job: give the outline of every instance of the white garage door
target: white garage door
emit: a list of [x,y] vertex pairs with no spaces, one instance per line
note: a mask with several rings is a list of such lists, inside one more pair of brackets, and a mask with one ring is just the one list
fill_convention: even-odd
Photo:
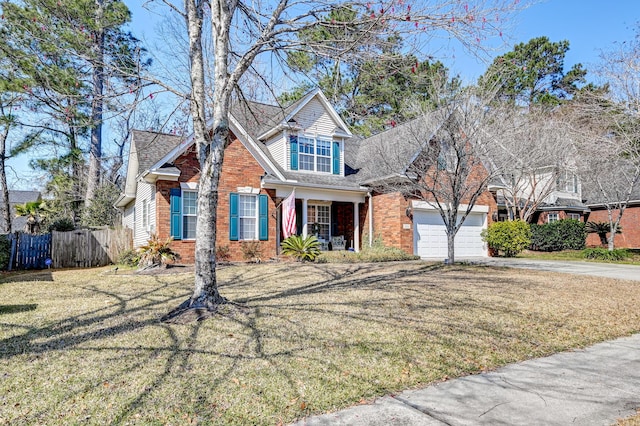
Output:
[[[421,257],[426,258],[447,258],[447,238],[444,225],[441,217],[439,213],[434,211],[422,211],[414,210],[414,252]],[[481,238],[481,233],[486,217],[486,213],[470,213],[456,235],[455,240],[455,257],[466,257],[487,256],[485,244]]]

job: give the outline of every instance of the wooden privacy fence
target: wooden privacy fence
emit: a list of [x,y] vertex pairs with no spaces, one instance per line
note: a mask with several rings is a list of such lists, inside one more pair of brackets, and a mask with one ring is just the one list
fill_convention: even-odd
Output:
[[112,263],[116,263],[121,253],[133,247],[131,230],[124,228],[110,229],[90,230],[84,229],[65,232],[52,231],[52,248],[51,255],[53,268],[74,267],[85,267],[104,266]]
[[89,230],[83,229],[66,232],[53,231],[49,234],[35,235],[19,232],[7,236],[10,242],[10,251],[8,269],[43,269],[49,267],[58,268],[103,266],[116,262],[123,251],[133,248],[131,229],[109,229]]

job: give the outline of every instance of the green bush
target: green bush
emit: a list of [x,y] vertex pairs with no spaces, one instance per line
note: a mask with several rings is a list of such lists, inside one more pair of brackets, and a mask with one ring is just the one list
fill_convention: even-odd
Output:
[[583,250],[586,245],[586,235],[585,224],[577,220],[565,219],[541,225],[532,224],[531,229],[532,234],[531,241],[531,250],[540,251]]
[[515,221],[495,222],[486,229],[482,231],[481,235],[483,240],[493,249],[503,253],[507,257],[513,257],[531,245],[531,232],[530,225],[526,222],[519,220]]
[[11,251],[11,242],[8,237],[8,235],[0,235],[0,270],[7,270],[9,263]]
[[283,251],[283,254],[294,257],[300,261],[314,261],[320,254],[320,246],[319,242],[315,236],[310,235],[305,238],[297,235],[292,235],[281,242],[281,246]]
[[129,266],[133,267],[138,265],[140,258],[139,254],[134,250],[130,249],[124,251],[119,254],[117,263],[121,265]]
[[607,249],[603,248],[589,248],[583,250],[582,253],[583,257],[587,259],[593,259],[609,261],[618,261],[623,260],[632,256],[632,253],[626,249],[615,249],[611,251]]
[[65,217],[59,218],[51,222],[48,226],[48,232],[54,231],[63,232],[74,231],[75,227],[74,221],[70,218]]

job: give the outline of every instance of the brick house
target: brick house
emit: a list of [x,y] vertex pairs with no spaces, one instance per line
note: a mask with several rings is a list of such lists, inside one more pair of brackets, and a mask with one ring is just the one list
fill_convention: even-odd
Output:
[[[627,204],[620,222],[623,231],[615,236],[614,243],[616,248],[640,248],[640,187],[637,187],[632,194],[630,200]],[[590,210],[586,220],[594,222],[609,222],[608,211],[605,204],[601,201],[597,195],[593,194],[588,197],[587,204]],[[587,238],[587,245],[595,247],[602,245],[597,234],[589,234]],[[611,210],[615,219],[619,213],[618,209]]]
[[[530,219],[530,223],[542,224],[567,219],[585,221],[590,211],[583,199],[581,181],[577,175],[569,171],[562,171],[557,175],[555,168],[549,167],[536,172],[538,187],[532,188],[525,185],[521,188],[521,205],[531,200],[542,200]],[[506,201],[507,193],[502,189],[506,186],[501,178],[497,178],[490,187],[496,200],[498,209],[497,214],[493,219],[499,221],[508,220],[509,215]],[[536,195],[533,191],[539,192],[537,188],[545,188],[543,193]],[[552,189],[548,194],[546,188]]]
[[[320,90],[315,90],[287,108],[251,102],[233,106],[230,118],[231,142],[225,152],[219,189],[217,245],[228,247],[232,260],[243,260],[242,244],[252,240],[259,243],[264,260],[278,255],[281,238],[281,202],[295,190],[298,234],[305,235],[316,233],[324,249],[332,249],[336,238],[345,241],[345,247],[357,251],[374,238],[381,238],[384,243],[424,257],[446,257],[446,237],[442,221],[434,208],[427,203],[407,199],[399,193],[377,194],[368,183],[376,179],[377,167],[369,152],[375,139],[402,146],[402,125],[369,139],[362,139],[353,135]],[[173,237],[172,248],[181,254],[183,263],[193,263],[197,196],[199,172],[192,139],[150,132],[134,131],[132,137],[125,188],[116,204],[123,212],[123,225],[134,230],[134,246],[143,245],[154,232],[161,238]],[[487,256],[487,248],[479,236],[496,210],[494,197],[488,191],[480,198],[456,240],[456,253],[461,256]],[[408,150],[404,162],[411,161],[417,152]]]

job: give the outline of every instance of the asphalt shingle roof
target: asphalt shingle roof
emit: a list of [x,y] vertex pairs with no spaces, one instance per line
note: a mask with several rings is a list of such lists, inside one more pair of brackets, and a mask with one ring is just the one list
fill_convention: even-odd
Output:
[[162,133],[147,131],[134,130],[132,133],[132,141],[135,145],[139,168],[139,172],[147,170],[163,158],[168,153],[182,141],[185,137]]

